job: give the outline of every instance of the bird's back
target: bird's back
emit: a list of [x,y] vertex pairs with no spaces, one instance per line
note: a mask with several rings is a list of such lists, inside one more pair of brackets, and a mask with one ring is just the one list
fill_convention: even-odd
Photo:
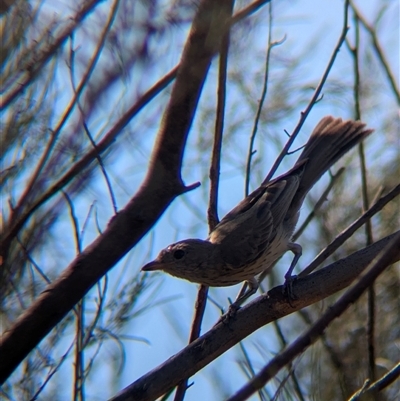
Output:
[[287,250],[287,246],[293,231],[284,230],[284,221],[287,211],[296,192],[306,164],[306,160],[285,174],[270,182],[260,187],[252,193],[222,219],[207,239],[218,246],[221,257],[225,264],[226,273],[220,278],[223,280],[230,280],[231,286],[233,281],[237,283],[261,273]]

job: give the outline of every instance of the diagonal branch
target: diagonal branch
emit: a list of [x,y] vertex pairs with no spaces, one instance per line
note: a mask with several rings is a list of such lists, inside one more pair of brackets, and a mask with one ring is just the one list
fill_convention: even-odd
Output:
[[363,387],[350,397],[348,401],[361,401],[367,399],[365,394],[373,394],[377,392],[382,390],[394,382],[400,375],[400,362],[395,366],[380,379],[375,382],[371,384],[367,381]]
[[391,70],[388,61],[381,45],[378,39],[377,33],[373,25],[368,22],[355,4],[353,0],[350,0],[350,5],[358,19],[371,36],[372,40],[373,47],[381,64],[383,69],[385,72],[389,82],[390,87],[396,98],[397,104],[400,105],[400,92],[398,86],[396,82],[395,76]]
[[399,184],[378,200],[362,215],[356,220],[346,229],[341,233],[324,249],[319,253],[309,265],[301,273],[300,271],[299,277],[303,277],[310,273],[314,270],[325,260],[332,254],[349,238],[353,235],[358,228],[359,228],[369,220],[387,204],[393,199],[400,194],[400,184]]
[[372,265],[369,269],[352,288],[347,291],[332,307],[328,308],[322,316],[301,336],[282,352],[276,356],[250,381],[235,394],[227,400],[229,401],[240,401],[245,400],[261,388],[279,372],[285,365],[303,352],[311,345],[317,341],[331,322],[345,311],[351,304],[355,302],[383,271],[389,266],[396,255],[400,258],[400,232],[398,232],[381,252],[378,259]]

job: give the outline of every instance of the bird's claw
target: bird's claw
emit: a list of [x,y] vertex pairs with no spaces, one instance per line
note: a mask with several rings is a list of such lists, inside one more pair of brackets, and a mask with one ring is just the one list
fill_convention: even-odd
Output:
[[241,308],[241,306],[236,304],[237,303],[232,303],[229,307],[227,313],[225,314],[229,316],[229,318],[230,318],[234,317],[239,309]]
[[235,303],[234,303],[230,305],[227,312],[222,315],[217,322],[216,325],[220,323],[223,323],[229,325],[229,328],[232,320],[235,316],[237,312],[241,307]]
[[293,307],[292,301],[296,299],[295,295],[294,297],[293,287],[293,283],[297,278],[297,276],[295,275],[288,275],[286,276],[285,277],[285,282],[282,290],[283,294],[287,295],[288,301],[291,307],[292,306]]

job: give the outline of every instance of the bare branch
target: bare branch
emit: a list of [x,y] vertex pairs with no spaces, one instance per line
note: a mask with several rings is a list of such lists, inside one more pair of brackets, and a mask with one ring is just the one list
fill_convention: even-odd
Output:
[[282,42],[272,42],[272,35],[273,17],[271,3],[269,3],[269,22],[268,31],[267,46],[265,66],[263,86],[253,126],[252,132],[250,136],[249,148],[247,158],[246,164],[245,185],[245,196],[248,196],[250,189],[250,180],[251,164],[252,158],[255,152],[254,147],[254,143],[256,136],[258,128],[259,121],[266,97],[268,88],[268,82],[270,66],[270,61],[272,48]]
[[400,184],[399,184],[383,197],[381,198],[374,204],[361,216],[348,227],[348,228],[335,238],[335,240],[319,253],[315,259],[311,262],[309,266],[302,271],[299,275],[300,278],[305,276],[314,270],[336,250],[349,238],[353,235],[355,231],[363,225],[368,220],[383,208],[387,204],[393,199],[400,194]]
[[349,401],[360,401],[366,399],[364,395],[370,394],[374,394],[382,390],[388,386],[396,380],[400,375],[400,363],[399,363],[381,378],[374,383],[370,385],[366,383],[367,385],[360,390],[355,393],[354,395],[349,398]]
[[255,392],[262,387],[282,369],[285,365],[303,352],[311,345],[316,342],[330,323],[347,309],[349,305],[355,302],[371,284],[392,262],[393,258],[400,257],[400,231],[392,237],[388,245],[382,250],[378,259],[360,279],[355,285],[351,288],[331,307],[300,337],[282,352],[275,357],[249,382],[244,386],[234,395],[227,400],[230,401],[241,401],[246,399]]
[[350,4],[354,12],[359,20],[365,28],[370,34],[371,36],[374,49],[376,52],[379,60],[386,74],[392,90],[395,95],[398,105],[400,105],[400,92],[394,76],[391,70],[388,62],[378,39],[377,34],[375,30],[372,25],[370,25],[362,14],[352,0],[350,0]]
[[332,176],[330,182],[318,200],[313,209],[310,213],[306,218],[302,224],[296,231],[294,235],[292,240],[295,241],[304,231],[308,225],[312,220],[321,208],[323,204],[326,200],[328,195],[332,189],[335,184],[339,179],[345,171],[344,166],[338,170],[336,174]]
[[291,146],[301,129],[306,119],[314,106],[319,100],[319,96],[331,70],[342,45],[345,40],[348,30],[348,6],[349,0],[346,0],[344,6],[344,10],[343,27],[339,38],[326,68],[316,89],[307,107],[301,114],[299,121],[289,139],[274,163],[270,171],[264,180],[263,184],[268,183],[276,171],[283,159],[288,153]]
[[[361,120],[361,107],[360,103],[361,87],[360,60],[359,56],[360,48],[360,30],[358,17],[354,16],[355,32],[355,40],[354,47],[351,47],[348,42],[348,46],[353,59],[354,81],[353,93],[355,110],[354,115],[356,120]],[[368,289],[368,311],[367,334],[368,349],[369,369],[369,376],[371,380],[376,380],[375,350],[375,340],[374,336],[375,328],[375,295],[374,282]],[[360,162],[360,168],[362,188],[363,211],[369,210],[370,205],[368,193],[367,171],[365,155],[364,144],[361,142],[358,147]],[[373,242],[373,235],[371,219],[370,219],[365,223],[366,244],[369,245]]]

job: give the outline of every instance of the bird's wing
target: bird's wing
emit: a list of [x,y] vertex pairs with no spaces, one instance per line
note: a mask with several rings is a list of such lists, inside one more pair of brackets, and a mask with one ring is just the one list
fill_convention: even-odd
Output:
[[221,255],[225,262],[233,268],[237,268],[252,262],[260,256],[275,237],[277,228],[282,223],[295,192],[298,186],[300,173],[295,171],[280,177],[267,184],[260,187],[247,197],[221,220],[209,237],[209,241],[219,244]]
[[[242,214],[249,210],[259,201],[262,196],[265,196],[266,191],[269,190],[268,197],[267,201],[273,203],[277,200],[280,193],[276,194],[276,184],[282,181],[296,176],[299,178],[301,177],[304,171],[305,167],[308,162],[308,158],[304,158],[304,159],[297,163],[294,167],[284,174],[271,181],[264,183],[250,194],[244,199],[234,208],[224,216],[220,223],[221,224],[226,221],[230,221],[238,215]],[[296,187],[294,191],[297,189]]]

